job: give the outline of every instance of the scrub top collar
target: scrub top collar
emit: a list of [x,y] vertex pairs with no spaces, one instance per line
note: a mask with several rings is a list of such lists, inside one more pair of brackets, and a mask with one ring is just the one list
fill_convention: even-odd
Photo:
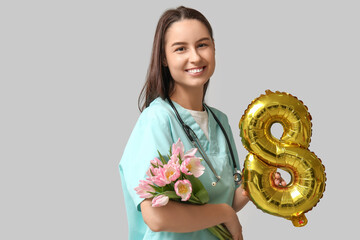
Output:
[[[205,151],[209,154],[215,153],[218,152],[218,145],[216,139],[216,125],[217,125],[216,121],[213,116],[212,113],[211,114],[205,106],[205,108],[208,114],[209,141],[206,136],[200,127],[192,116],[189,111],[188,111],[175,101],[172,101],[178,112],[185,124],[187,124],[195,133],[200,141],[200,143]],[[173,111],[168,101],[169,100],[165,100],[169,107],[170,107],[171,111]],[[179,121],[179,125],[181,126],[181,124]],[[177,120],[176,116],[175,117]]]

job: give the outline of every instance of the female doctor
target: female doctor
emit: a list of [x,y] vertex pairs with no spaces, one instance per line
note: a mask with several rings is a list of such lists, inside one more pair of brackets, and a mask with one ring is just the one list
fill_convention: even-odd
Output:
[[[158,22],[155,34],[151,59],[146,82],[139,99],[139,105],[141,97],[145,97],[143,105],[139,108],[142,112],[131,134],[119,165],[121,179],[125,200],[129,229],[129,239],[196,239],[200,240],[217,239],[206,229],[224,222],[234,239],[243,239],[242,228],[236,213],[249,201],[243,189],[234,180],[234,167],[239,167],[239,163],[236,148],[231,130],[226,115],[217,109],[207,106],[203,103],[209,81],[215,69],[215,48],[212,29],[206,18],[198,11],[184,7],[165,11]],[[202,148],[211,164],[203,163],[205,170],[204,174],[199,178],[208,192],[210,200],[208,204],[202,205],[195,205],[171,201],[165,206],[156,208],[151,206],[151,199],[143,199],[138,196],[134,189],[139,184],[139,180],[144,180],[151,160],[158,156],[158,151],[163,154],[168,152],[170,146],[180,138],[186,151],[194,147],[184,129],[183,124],[187,125],[195,133]],[[233,162],[229,149],[233,149]],[[227,134],[229,145],[226,139]]]

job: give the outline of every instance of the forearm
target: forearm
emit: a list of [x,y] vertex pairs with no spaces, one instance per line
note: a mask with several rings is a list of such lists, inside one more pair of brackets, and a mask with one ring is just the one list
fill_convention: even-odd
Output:
[[233,204],[233,209],[237,212],[239,211],[248,203],[249,199],[247,195],[242,186],[241,186],[237,188],[234,195]]
[[198,205],[181,203],[173,201],[169,201],[167,205],[162,207],[151,207],[151,200],[144,200],[141,204],[142,213],[145,223],[149,226],[151,230],[156,231],[181,232],[192,232],[208,228],[231,220],[236,214],[234,210],[227,204],[212,204]]

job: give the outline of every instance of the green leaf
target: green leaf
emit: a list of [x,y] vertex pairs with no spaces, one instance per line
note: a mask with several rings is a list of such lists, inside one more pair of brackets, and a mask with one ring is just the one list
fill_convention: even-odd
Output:
[[165,164],[167,163],[165,159],[158,150],[157,151],[159,155],[159,157],[162,163]]
[[191,192],[190,200],[194,201],[198,204],[201,204],[200,200],[192,193]]
[[171,184],[168,184],[164,186],[163,189],[165,191],[173,191],[174,189],[173,185],[172,187]]
[[209,198],[208,193],[203,185],[200,180],[192,175],[186,175],[186,178],[190,181],[192,185],[192,189],[193,193],[200,201],[203,204],[207,203],[209,200]]
[[202,204],[198,201],[200,200],[197,200],[192,197],[190,197],[187,201],[187,202],[199,205],[200,204]]
[[205,190],[207,189],[203,189],[203,190],[198,191],[195,195],[200,201],[202,204],[206,204],[209,200],[209,196],[207,191]]
[[168,196],[170,199],[180,199],[181,197],[177,195],[175,191],[166,191],[161,194]]
[[195,177],[192,175],[185,175],[185,178],[189,180],[190,181],[192,185],[192,189],[195,193],[201,190],[202,189],[204,189],[204,187],[200,180]]
[[150,172],[152,176],[155,176],[151,169],[150,168]]
[[149,186],[151,186],[155,191],[156,192],[162,192],[162,188],[155,185],[149,184]]

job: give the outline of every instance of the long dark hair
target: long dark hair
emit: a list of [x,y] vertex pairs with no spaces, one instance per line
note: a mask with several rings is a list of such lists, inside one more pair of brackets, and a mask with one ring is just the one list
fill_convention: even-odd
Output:
[[[208,30],[213,41],[213,32],[210,24],[206,18],[197,10],[181,6],[175,9],[170,9],[164,12],[160,18],[155,33],[152,51],[150,63],[148,70],[145,84],[138,98],[138,106],[141,113],[145,108],[149,106],[152,101],[159,96],[164,99],[170,95],[174,88],[174,81],[172,78],[168,67],[164,66],[165,52],[165,34],[168,28],[175,22],[187,19],[194,19],[198,20],[204,24]],[[204,99],[209,82],[208,80],[204,87],[204,92],[203,99]]]

